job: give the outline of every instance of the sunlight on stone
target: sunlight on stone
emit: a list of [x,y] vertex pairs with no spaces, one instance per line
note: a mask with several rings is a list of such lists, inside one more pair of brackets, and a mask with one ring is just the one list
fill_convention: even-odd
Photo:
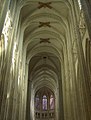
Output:
[[10,94],[8,92],[7,96],[7,100],[9,98]]
[[79,6],[81,11],[82,5],[81,7],[81,2],[82,1],[78,0]]
[[11,28],[11,22],[10,15],[10,11],[8,11],[6,15],[6,16],[3,29],[2,32],[4,34],[5,44],[5,51],[7,48],[9,35],[9,28]]
[[16,47],[17,46],[16,42],[15,42],[13,50],[12,60],[13,68],[14,68],[15,57]]

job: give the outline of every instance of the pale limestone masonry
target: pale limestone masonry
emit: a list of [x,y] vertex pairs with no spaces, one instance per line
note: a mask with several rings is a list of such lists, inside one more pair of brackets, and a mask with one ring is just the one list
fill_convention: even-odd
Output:
[[[80,0],[80,7],[77,0],[1,0],[0,3],[0,120],[91,120],[91,4],[90,0]],[[42,96],[47,94],[48,100],[47,104],[48,108],[46,111],[43,111],[42,106]],[[35,97],[37,92],[41,96],[40,105],[40,109],[36,112]],[[55,100],[55,108],[52,110],[50,110],[50,96],[52,92]]]

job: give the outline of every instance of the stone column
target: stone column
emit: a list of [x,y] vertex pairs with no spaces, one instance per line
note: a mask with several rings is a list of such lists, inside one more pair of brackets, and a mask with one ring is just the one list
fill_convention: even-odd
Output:
[[4,39],[4,35],[2,33],[0,41],[0,112],[1,110],[2,99],[4,86],[4,80],[6,80],[2,78],[5,77],[3,75],[5,67],[5,58],[6,60],[5,51],[5,46]]
[[28,84],[27,93],[27,104],[26,115],[26,119],[29,120],[32,118],[30,113],[31,111],[30,112],[31,101],[32,103],[31,98],[31,82],[32,81],[28,80]]
[[[0,120],[7,120],[5,119],[9,120],[13,119],[14,120],[16,118],[17,106],[17,99],[18,101],[17,97],[18,93],[17,95],[17,72],[18,72],[16,64],[17,65],[18,65],[17,62],[14,62],[12,65],[12,59],[14,47],[14,43],[16,42],[16,35],[18,23],[19,14],[17,14],[17,12],[13,15],[15,15],[14,17],[17,19],[14,19],[14,23],[12,29],[12,33],[11,31],[10,36],[8,36],[10,40],[8,41],[8,45],[7,50],[5,54],[6,56],[5,61],[3,66],[4,66],[2,77],[2,81],[4,82],[3,85],[3,92],[1,97],[2,97],[1,111],[0,116]],[[16,58],[18,57],[14,58],[15,61],[19,60]],[[15,6],[13,6],[14,8],[15,11]],[[13,18],[13,16],[11,17]],[[15,56],[15,53],[14,54]]]
[[91,112],[91,95],[90,97],[91,92],[89,82],[89,75],[88,74],[86,65],[83,52],[82,43],[81,36],[79,30],[78,23],[77,22],[77,18],[75,13],[75,9],[74,8],[73,17],[75,18],[74,21],[74,25],[75,29],[74,27],[75,31],[76,41],[78,53],[78,60],[79,64],[80,76],[80,80],[79,78],[82,89],[82,95],[83,99],[81,98],[82,103],[83,101],[83,107],[85,107],[84,110],[85,110],[84,115],[84,120],[86,119],[90,120],[91,118],[91,114],[90,116]]
[[69,83],[69,87],[70,91],[69,89],[70,96],[70,100],[71,104],[70,103],[71,111],[71,115],[72,115],[70,119],[70,120],[74,120],[72,119],[77,120],[78,118],[77,111],[78,113],[77,108],[77,103],[76,88],[76,80],[75,69],[73,57],[73,55],[72,51],[73,53],[72,48],[72,28],[70,23],[68,23],[68,28],[67,35],[66,40],[67,38],[67,51],[68,57],[69,71],[69,81],[68,79]]
[[63,93],[63,99],[64,113],[64,120],[73,120],[72,110],[71,106],[72,108],[71,103],[72,103],[71,100],[70,86],[70,73],[69,69],[68,56],[67,51],[67,47],[65,44],[64,48],[63,53],[64,51],[64,80],[62,80],[62,85],[63,89],[62,87]]
[[[63,102],[63,91],[62,86],[63,88],[62,83],[62,74],[61,69],[60,67],[60,72],[58,73],[61,73],[57,76],[59,76],[58,84],[57,93],[57,98],[56,99],[58,103],[57,103],[59,107],[58,108],[58,112],[57,110],[58,114],[58,120],[62,120],[60,119],[64,120],[64,115]],[[61,68],[61,65],[60,66]],[[64,81],[64,80],[63,79],[63,81]]]

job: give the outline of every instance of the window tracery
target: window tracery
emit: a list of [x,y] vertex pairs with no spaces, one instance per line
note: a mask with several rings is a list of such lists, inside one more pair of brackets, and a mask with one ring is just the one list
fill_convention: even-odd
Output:
[[55,111],[55,100],[54,95],[49,89],[45,88],[47,89],[44,89],[43,88],[37,92],[35,96],[35,117],[37,120],[42,119],[48,120],[47,119],[49,118],[53,120],[54,120],[55,114],[54,115]]

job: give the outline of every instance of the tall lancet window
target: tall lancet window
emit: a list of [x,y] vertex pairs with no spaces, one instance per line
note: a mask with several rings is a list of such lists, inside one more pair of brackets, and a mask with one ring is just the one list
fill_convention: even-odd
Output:
[[35,102],[36,111],[37,110],[41,109],[40,108],[40,100],[38,95],[36,95]]
[[44,95],[43,94],[42,105],[43,110],[47,110],[47,97],[48,96]]
[[50,108],[51,110],[54,109],[54,98],[52,94],[50,97]]

